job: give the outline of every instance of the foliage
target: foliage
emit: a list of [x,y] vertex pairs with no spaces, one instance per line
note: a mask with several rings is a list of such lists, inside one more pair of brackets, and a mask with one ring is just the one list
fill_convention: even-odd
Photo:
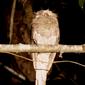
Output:
[[85,0],[79,0],[79,4],[82,9],[85,2]]

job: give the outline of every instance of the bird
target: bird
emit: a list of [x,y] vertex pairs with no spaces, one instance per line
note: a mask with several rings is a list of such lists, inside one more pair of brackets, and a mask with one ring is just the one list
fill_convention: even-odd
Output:
[[[32,21],[32,43],[38,46],[39,45],[58,45],[59,43],[60,37],[60,33],[58,19],[58,15],[52,12],[51,10],[47,9],[45,10],[41,10],[36,12],[34,17]],[[46,70],[47,72],[49,71],[51,67],[53,62],[56,55],[56,53],[32,53],[33,63],[35,71],[36,70]]]

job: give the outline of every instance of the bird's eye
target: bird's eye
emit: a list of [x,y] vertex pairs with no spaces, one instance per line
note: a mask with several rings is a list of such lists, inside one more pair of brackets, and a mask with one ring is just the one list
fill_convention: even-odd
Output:
[[33,43],[37,45],[37,41],[33,39]]

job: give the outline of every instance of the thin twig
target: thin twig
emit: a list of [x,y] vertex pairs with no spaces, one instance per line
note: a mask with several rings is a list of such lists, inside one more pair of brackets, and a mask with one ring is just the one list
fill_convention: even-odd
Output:
[[54,63],[72,63],[80,66],[85,68],[85,65],[74,61],[66,60],[62,60],[64,61],[54,61]]
[[0,62],[0,65],[3,65],[3,67],[14,75],[18,76],[20,79],[25,80],[27,79],[22,75],[16,72],[16,71],[9,67],[5,65]]
[[10,54],[17,57],[21,58],[28,61],[33,62],[33,60],[20,55],[14,53],[8,52],[0,52],[1,53],[5,53]]
[[11,43],[12,39],[13,32],[13,28],[14,16],[16,4],[16,0],[13,0],[12,11],[11,12],[10,25],[10,29],[9,27],[10,31],[9,34],[10,42],[8,43]]

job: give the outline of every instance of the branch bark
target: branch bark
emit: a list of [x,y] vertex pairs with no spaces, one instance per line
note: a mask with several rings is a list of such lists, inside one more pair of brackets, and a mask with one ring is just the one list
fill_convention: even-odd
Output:
[[47,46],[43,45],[45,46],[41,45],[37,45],[39,46],[35,45],[23,44],[9,44],[11,45],[7,44],[0,44],[0,52],[5,52],[3,53],[8,52],[29,52],[33,53],[38,52],[44,53],[53,52],[61,52],[59,51],[66,52],[70,52],[81,53],[85,53],[85,44],[79,45],[64,45],[60,44],[56,46],[51,46],[47,45],[49,46],[45,45]]

